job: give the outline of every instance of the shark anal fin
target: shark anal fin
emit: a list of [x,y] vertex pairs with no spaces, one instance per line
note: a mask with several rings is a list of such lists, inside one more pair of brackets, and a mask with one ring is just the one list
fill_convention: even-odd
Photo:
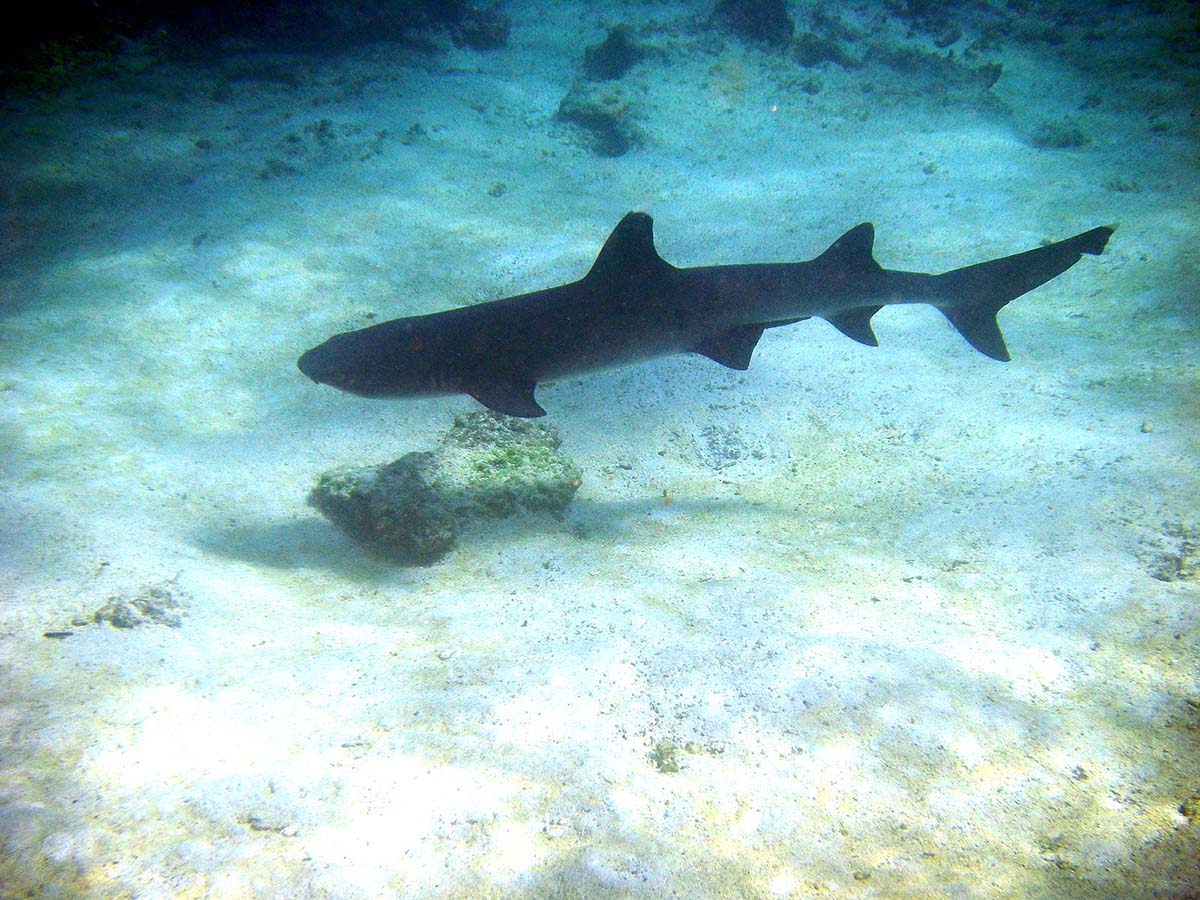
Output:
[[870,320],[883,306],[864,306],[852,308],[824,318],[844,335],[862,344],[874,347],[878,346],[878,340],[872,329]]
[[756,345],[764,330],[764,324],[748,324],[735,326],[706,338],[692,349],[697,352],[724,366],[738,370],[748,369]]
[[471,396],[486,407],[500,413],[517,417],[532,418],[544,416],[546,412],[534,399],[535,382],[530,382],[500,379],[481,379],[463,387],[464,392]]

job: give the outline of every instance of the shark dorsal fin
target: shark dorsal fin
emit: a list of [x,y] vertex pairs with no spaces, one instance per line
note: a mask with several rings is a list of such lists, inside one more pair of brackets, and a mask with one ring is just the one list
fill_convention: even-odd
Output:
[[642,212],[629,212],[620,221],[608,237],[596,258],[586,278],[607,281],[641,278],[665,269],[668,265],[658,254],[654,246],[652,217]]
[[872,223],[863,223],[852,228],[840,237],[814,261],[831,265],[842,271],[870,271],[882,269],[873,257],[874,228]]

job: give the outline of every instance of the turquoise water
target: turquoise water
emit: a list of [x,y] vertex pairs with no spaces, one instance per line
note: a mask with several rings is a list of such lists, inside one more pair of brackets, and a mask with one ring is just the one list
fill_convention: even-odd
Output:
[[[0,124],[3,213],[0,248],[0,588],[0,897],[709,897],[1184,898],[1200,890],[1197,437],[1197,23],[1192,5],[1056,5],[1053,12],[992,6],[786,4],[792,36],[753,40],[710,18],[712,3],[503,3],[511,28],[502,47],[472,47],[460,21],[364,33],[330,23],[141,22],[98,59],[10,89]],[[1108,248],[1000,312],[1011,363],[981,357],[930,307],[888,307],[873,319],[880,347],[857,345],[818,319],[767,331],[745,373],[687,354],[546,384],[537,394],[583,482],[563,518],[533,515],[465,524],[451,553],[428,567],[375,558],[305,503],[320,474],[337,467],[374,465],[435,447],[470,397],[362,400],[310,382],[295,368],[298,355],[335,332],[548,287],[583,276],[615,222],[633,208],[653,214],[658,252],[678,266],[809,260],[857,222],[875,223],[875,257],[885,268],[936,273],[1116,223]],[[608,81],[596,47],[620,24],[637,61]]]

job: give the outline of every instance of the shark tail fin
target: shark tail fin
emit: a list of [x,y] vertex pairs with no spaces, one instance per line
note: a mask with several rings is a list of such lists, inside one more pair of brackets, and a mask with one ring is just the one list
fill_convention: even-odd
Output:
[[939,301],[934,303],[958,331],[976,350],[996,360],[1008,361],[1010,357],[996,318],[997,312],[1010,302],[1069,269],[1085,254],[1098,255],[1103,251],[1115,228],[1106,226],[1093,229],[1070,238],[1018,254],[958,269],[936,276]]

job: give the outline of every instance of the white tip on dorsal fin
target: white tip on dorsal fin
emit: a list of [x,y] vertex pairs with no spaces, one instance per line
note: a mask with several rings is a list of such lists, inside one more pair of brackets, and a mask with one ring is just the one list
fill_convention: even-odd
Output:
[[669,266],[657,253],[654,245],[652,217],[642,212],[630,212],[623,217],[608,237],[586,277],[607,280],[643,277]]

